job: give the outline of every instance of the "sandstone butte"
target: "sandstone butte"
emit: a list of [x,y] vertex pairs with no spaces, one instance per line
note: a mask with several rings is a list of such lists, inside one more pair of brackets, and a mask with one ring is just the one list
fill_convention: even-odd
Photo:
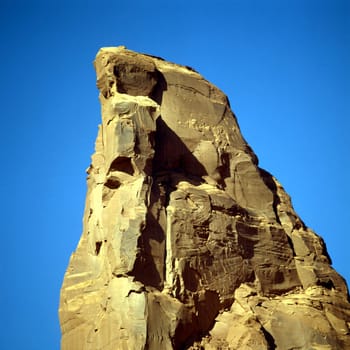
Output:
[[254,350],[273,349],[350,349],[350,306],[346,281],[333,269],[323,240],[303,223],[292,207],[290,198],[278,181],[269,173],[259,167],[257,157],[242,136],[236,119],[224,94],[191,68],[167,62],[160,58],[133,52],[123,47],[107,47],[98,52],[95,62],[102,112],[102,118],[87,179],[88,185],[82,235],[76,250],[72,255],[62,285],[59,312],[62,333],[61,350],[85,350],[250,349]]

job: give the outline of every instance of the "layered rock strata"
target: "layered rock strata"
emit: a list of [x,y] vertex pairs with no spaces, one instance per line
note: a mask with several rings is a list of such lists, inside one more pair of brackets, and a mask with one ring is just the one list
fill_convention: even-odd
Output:
[[167,62],[159,58],[135,53],[122,47],[101,49],[97,54],[95,65],[102,109],[102,119],[91,164],[88,170],[88,188],[84,218],[84,229],[76,251],[72,254],[62,287],[59,313],[62,332],[62,350],[179,349],[349,349],[350,308],[346,283],[333,269],[322,239],[306,226],[294,211],[289,197],[275,178],[258,166],[258,159],[242,136],[226,96],[192,69]]

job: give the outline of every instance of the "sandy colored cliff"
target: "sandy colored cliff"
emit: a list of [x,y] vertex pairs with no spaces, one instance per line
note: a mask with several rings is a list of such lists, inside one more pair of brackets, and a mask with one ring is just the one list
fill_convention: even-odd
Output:
[[61,350],[250,349],[254,350],[273,349],[350,349],[350,308],[346,283],[333,268],[322,239],[306,226],[294,211],[289,197],[275,178],[265,170],[259,168],[257,157],[242,136],[235,116],[231,110],[226,96],[192,69],[119,47],[101,49],[97,54],[95,65],[102,109],[102,118],[89,170],[83,233],[76,251],[72,254],[62,287],[59,313],[62,333]]

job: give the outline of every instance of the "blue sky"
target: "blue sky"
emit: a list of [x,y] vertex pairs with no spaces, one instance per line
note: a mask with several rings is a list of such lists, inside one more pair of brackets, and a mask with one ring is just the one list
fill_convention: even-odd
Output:
[[349,153],[350,71],[350,9],[348,1],[337,0],[253,1],[132,1],[38,1],[0,0],[1,62],[0,66],[1,86],[1,209],[2,223],[0,347],[4,349],[59,349],[60,334],[57,313],[60,287],[71,254],[80,239],[86,189],[85,170],[89,164],[100,119],[100,109],[92,62],[99,47],[125,45],[130,49],[160,56],[168,60],[193,67],[227,94],[245,137],[260,159],[260,165],[278,178],[292,198],[294,207],[306,224],[324,238],[336,269],[350,282],[350,269],[347,257],[350,243],[348,226],[350,189]]

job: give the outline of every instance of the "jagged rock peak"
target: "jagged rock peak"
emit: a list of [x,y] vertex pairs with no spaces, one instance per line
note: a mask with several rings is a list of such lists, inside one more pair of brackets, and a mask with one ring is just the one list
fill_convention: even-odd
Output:
[[275,178],[265,170],[259,168],[257,158],[242,136],[226,96],[192,69],[167,62],[159,58],[130,51],[123,47],[101,49],[97,54],[95,65],[102,109],[102,118],[88,175],[88,184],[83,232],[76,251],[72,254],[62,287],[59,313],[62,332],[62,350],[177,349],[349,349],[350,308],[346,283],[332,267],[323,240],[306,226],[293,209],[289,197]]

